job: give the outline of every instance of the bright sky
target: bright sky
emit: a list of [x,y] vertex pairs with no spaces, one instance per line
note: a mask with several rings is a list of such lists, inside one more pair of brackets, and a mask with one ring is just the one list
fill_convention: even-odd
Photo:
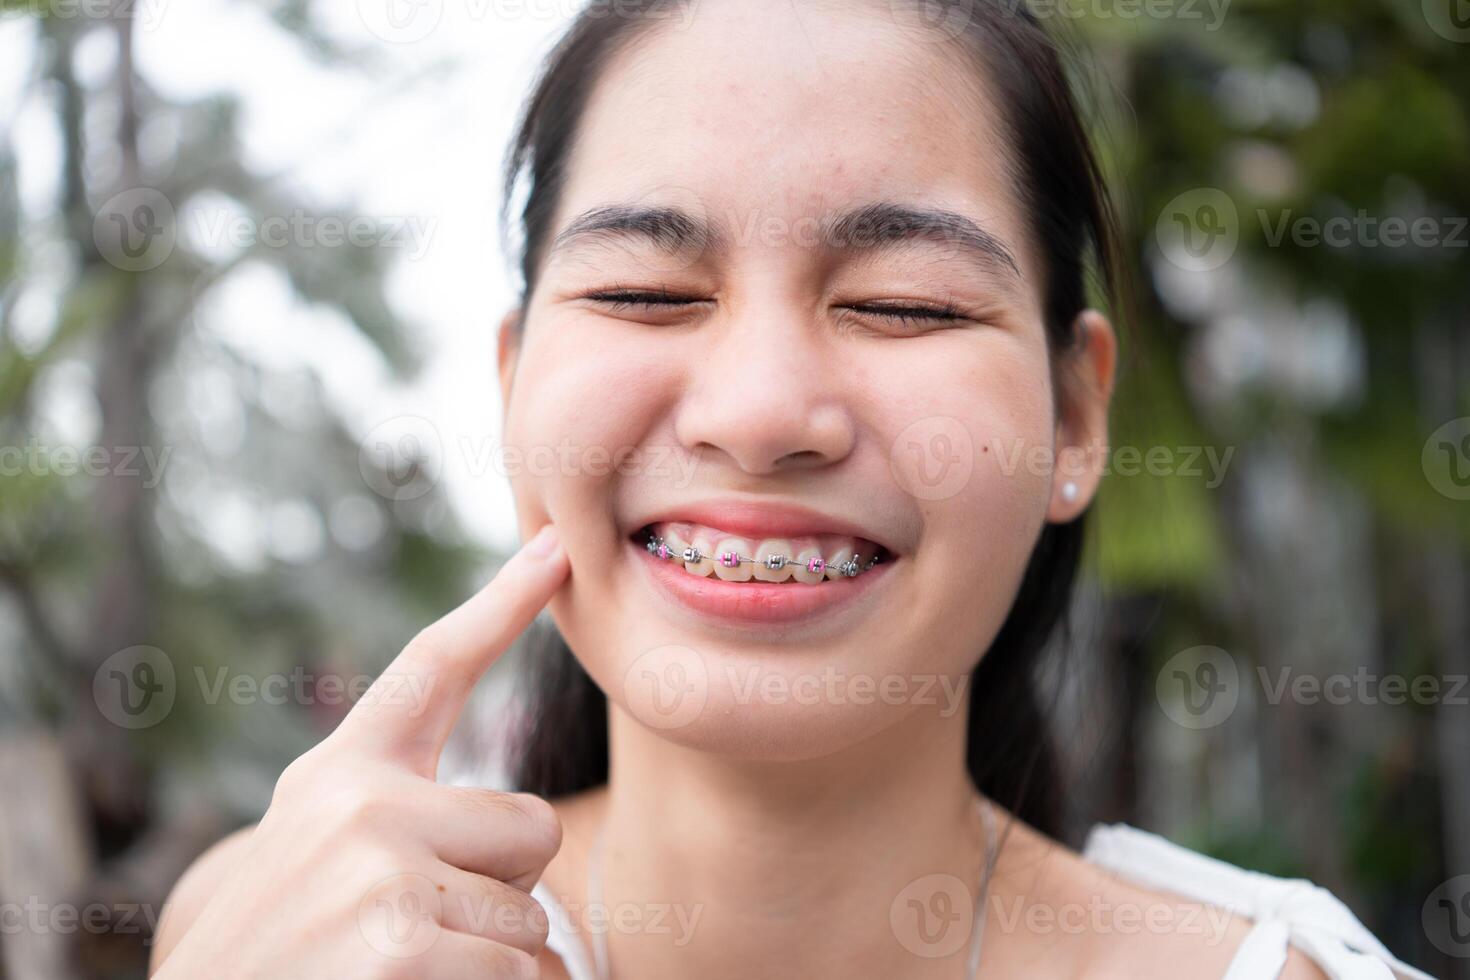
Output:
[[[539,60],[578,5],[572,0],[340,0],[316,4],[331,34],[354,46],[372,46],[390,71],[319,68],[251,3],[227,0],[136,0],[138,65],[148,81],[172,97],[191,99],[219,91],[235,93],[244,105],[242,140],[251,170],[279,174],[313,202],[352,204],[361,213],[418,230],[418,247],[401,249],[389,292],[399,312],[418,327],[426,367],[410,386],[389,385],[374,354],[340,322],[294,307],[268,282],[245,280],[213,304],[212,327],[268,365],[313,365],[355,429],[364,435],[395,415],[417,415],[430,419],[442,444],[445,483],[460,518],[479,542],[505,549],[516,541],[509,487],[490,464],[499,433],[499,392],[494,367],[494,329],[513,298],[510,264],[498,245],[499,168],[515,118]],[[20,106],[15,98],[34,53],[29,18],[0,17],[0,128],[14,128],[20,153],[22,203],[33,216],[52,212],[59,158],[51,113],[35,96]],[[115,55],[100,36],[85,47],[77,59],[80,78],[106,80]],[[44,300],[29,296],[21,322],[44,322]],[[62,11],[84,9],[97,0],[45,0]],[[167,134],[143,132],[143,144],[167,143]]]

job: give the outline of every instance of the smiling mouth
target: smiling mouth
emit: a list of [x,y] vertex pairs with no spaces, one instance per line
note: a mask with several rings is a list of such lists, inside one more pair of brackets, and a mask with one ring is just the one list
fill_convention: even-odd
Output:
[[694,578],[714,578],[733,583],[743,582],[813,586],[840,579],[857,577],[877,565],[895,558],[883,545],[850,535],[812,535],[790,538],[755,539],[724,533],[717,529],[679,522],[661,522],[644,526],[631,536],[634,542],[643,545],[652,557],[666,561]]

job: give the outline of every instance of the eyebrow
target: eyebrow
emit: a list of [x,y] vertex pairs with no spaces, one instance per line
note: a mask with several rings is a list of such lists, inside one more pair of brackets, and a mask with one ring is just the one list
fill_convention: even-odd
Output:
[[1020,279],[1019,266],[1012,252],[1002,240],[963,215],[945,210],[912,207],[888,203],[878,203],[857,208],[841,215],[830,227],[828,239],[839,247],[848,249],[902,247],[916,241],[925,241],[944,246],[950,246],[967,253],[993,269],[1006,270]]
[[618,205],[594,208],[578,216],[553,241],[549,253],[554,253],[583,240],[615,239],[619,238],[644,239],[661,250],[671,253],[701,252],[708,249],[721,247],[722,242],[712,228],[678,208]]
[[[951,247],[972,256],[992,271],[1022,277],[1015,256],[1005,242],[964,215],[944,210],[881,202],[852,208],[824,224],[821,244],[834,251],[853,252],[865,249],[899,249],[921,241]],[[613,205],[594,208],[576,217],[556,238],[548,252],[554,253],[587,239],[640,239],[670,254],[697,254],[725,249],[727,242],[718,229],[676,207]]]

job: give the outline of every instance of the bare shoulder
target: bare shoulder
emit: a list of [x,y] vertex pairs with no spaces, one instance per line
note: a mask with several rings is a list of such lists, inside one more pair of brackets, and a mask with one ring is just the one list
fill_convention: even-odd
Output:
[[149,973],[156,972],[172,950],[198,917],[224,877],[239,860],[254,829],[252,825],[224,837],[204,852],[194,861],[175,885],[165,905],[152,951]]
[[[1180,975],[1181,964],[1188,964],[1188,976],[1221,976],[1229,970],[1258,922],[1217,903],[1197,901],[1167,890],[1141,886],[1103,869],[1089,866],[1081,873],[1091,877],[1090,887],[1117,913],[1100,936],[1099,957],[1108,968],[1104,975],[1135,980],[1144,977],[1172,978]],[[1277,980],[1328,980],[1327,975],[1301,950],[1288,946],[1284,965]],[[1122,928],[1125,921],[1135,928]]]
[[[1098,961],[1106,966],[1105,975],[1132,978],[1172,978],[1181,975],[1181,965],[1187,965],[1186,976],[1224,976],[1256,923],[1221,906],[1195,901],[1173,893],[1138,887],[1104,875],[1095,879],[1089,903],[1097,896],[1104,911],[1098,919],[1095,952]],[[1299,980],[1318,976],[1313,972],[1284,975]]]
[[1027,926],[1031,947],[1042,950],[1048,974],[1123,980],[1171,980],[1179,976],[1223,976],[1255,923],[1228,909],[1168,891],[1146,887],[1097,864],[1021,822],[1014,821],[1009,841],[1002,850],[994,886],[1000,910],[1011,909],[1010,920]]
[[1329,980],[1328,975],[1316,964],[1298,949],[1291,947],[1286,963],[1280,975],[1280,980]]

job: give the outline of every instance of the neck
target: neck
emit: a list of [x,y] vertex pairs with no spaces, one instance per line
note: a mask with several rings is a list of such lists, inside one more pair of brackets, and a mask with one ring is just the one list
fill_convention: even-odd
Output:
[[837,976],[964,977],[968,941],[951,956],[931,958],[917,954],[894,929],[889,913],[907,914],[905,889],[928,874],[952,874],[974,893],[986,844],[973,804],[976,794],[965,765],[966,713],[915,712],[866,741],[824,758],[777,762],[736,759],[676,745],[612,706],[610,717],[611,774],[603,819],[602,898],[615,925],[620,914],[647,925],[661,908],[670,931],[612,928],[605,934],[614,977]]

